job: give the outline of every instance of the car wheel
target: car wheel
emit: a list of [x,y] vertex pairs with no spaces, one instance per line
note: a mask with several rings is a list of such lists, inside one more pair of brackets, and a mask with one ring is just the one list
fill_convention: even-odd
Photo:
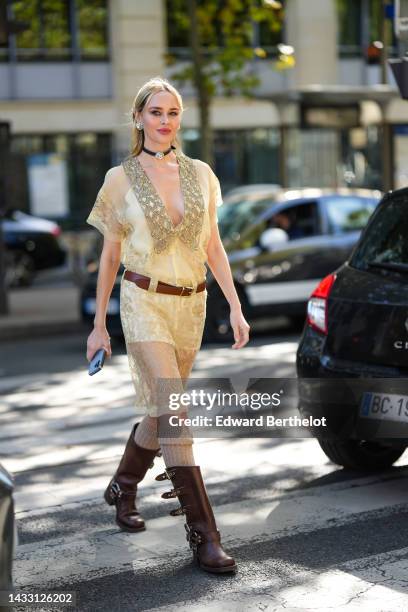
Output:
[[5,278],[6,286],[11,287],[20,287],[24,286],[26,287],[31,285],[34,279],[35,273],[35,262],[31,255],[23,251],[12,251],[7,253],[6,260],[6,269]]
[[322,449],[328,458],[334,463],[349,469],[366,470],[378,470],[390,467],[393,463],[399,459],[406,449],[406,445],[390,446],[378,442],[367,440],[345,440],[339,441],[322,439],[318,441]]
[[[221,293],[219,289],[215,287],[211,287],[208,292],[207,305],[207,311],[203,337],[204,341],[216,343],[228,343],[234,341],[233,331],[230,325],[230,308],[225,296]],[[243,314],[247,319],[248,309],[248,305],[246,297],[242,289],[237,288],[237,292],[240,300]]]

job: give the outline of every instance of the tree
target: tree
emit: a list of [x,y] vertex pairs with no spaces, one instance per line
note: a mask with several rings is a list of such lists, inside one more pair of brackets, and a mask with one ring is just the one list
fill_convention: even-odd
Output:
[[[274,0],[169,0],[168,9],[171,13],[171,20],[180,33],[188,33],[191,55],[186,66],[171,75],[172,80],[180,85],[190,81],[195,86],[199,109],[201,158],[208,163],[212,164],[212,131],[210,121],[210,110],[212,101],[217,91],[224,96],[242,95],[246,97],[253,97],[253,90],[261,81],[252,71],[251,62],[255,57],[264,58],[268,54],[260,47],[255,45],[253,41],[254,24],[259,23],[276,32],[281,30],[283,14],[282,4]],[[168,55],[168,65],[174,63],[175,57]]]

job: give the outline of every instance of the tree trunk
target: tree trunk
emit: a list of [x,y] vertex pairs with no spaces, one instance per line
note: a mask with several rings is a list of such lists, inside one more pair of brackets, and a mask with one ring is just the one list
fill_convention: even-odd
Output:
[[193,70],[194,76],[193,78],[198,100],[200,124],[200,153],[201,159],[212,166],[213,164],[213,153],[212,146],[213,140],[210,119],[210,110],[211,98],[208,90],[206,77],[203,68],[203,60],[197,18],[197,5],[196,0],[188,0],[188,9],[190,24],[190,43],[192,55]]

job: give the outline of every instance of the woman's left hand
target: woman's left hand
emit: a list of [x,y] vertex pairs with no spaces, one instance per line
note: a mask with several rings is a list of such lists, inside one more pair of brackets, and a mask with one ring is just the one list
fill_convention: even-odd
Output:
[[243,315],[241,309],[235,310],[231,310],[230,317],[230,323],[233,330],[235,343],[232,346],[233,349],[238,349],[243,347],[249,340],[249,333],[250,327]]

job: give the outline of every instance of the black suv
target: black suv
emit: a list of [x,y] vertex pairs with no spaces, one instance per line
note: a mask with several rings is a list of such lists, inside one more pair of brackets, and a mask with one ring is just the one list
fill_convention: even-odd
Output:
[[334,462],[348,468],[378,469],[389,466],[400,457],[408,445],[408,187],[385,195],[374,212],[348,260],[319,283],[308,302],[308,314],[297,354],[297,370],[299,381],[299,408],[303,416],[326,417],[328,426],[323,434],[323,427],[315,433],[324,452]]

